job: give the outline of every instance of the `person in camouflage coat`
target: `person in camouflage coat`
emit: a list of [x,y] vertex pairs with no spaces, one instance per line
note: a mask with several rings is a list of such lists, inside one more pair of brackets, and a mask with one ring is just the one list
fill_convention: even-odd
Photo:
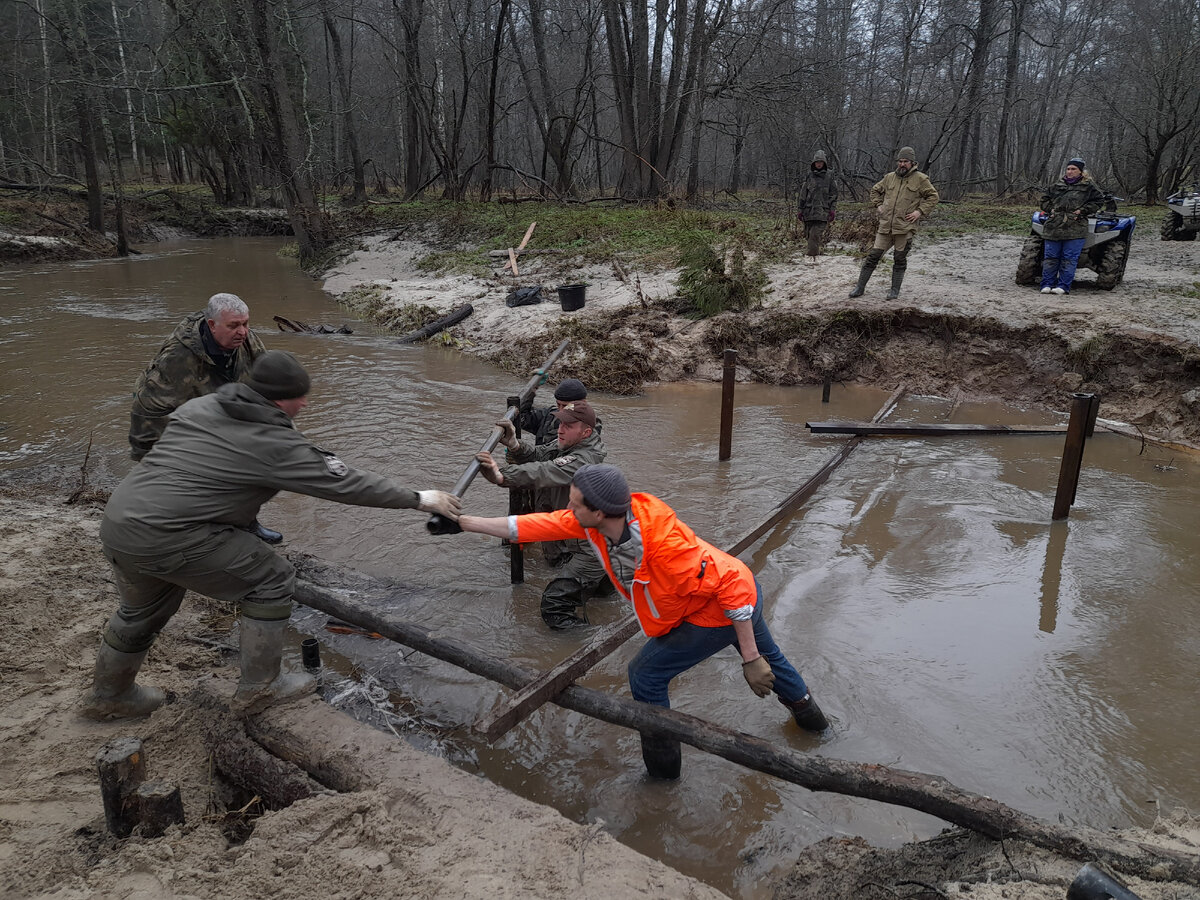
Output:
[[1063,177],[1049,187],[1040,202],[1040,209],[1047,217],[1043,227],[1044,249],[1042,278],[1040,283],[1041,293],[1068,294],[1072,285],[1079,257],[1088,233],[1088,218],[1103,207],[1105,196],[1086,171],[1086,162],[1080,158],[1073,158],[1067,163]]
[[[558,423],[557,439],[549,444],[536,444],[529,432],[518,441],[512,423],[505,420],[497,424],[504,429],[501,440],[508,449],[506,465],[500,465],[485,451],[477,455],[482,475],[494,484],[510,489],[535,489],[535,511],[552,511],[567,508],[572,478],[583,465],[604,462],[608,452],[598,433],[595,410],[585,399],[565,403],[551,414]],[[544,544],[548,561],[562,566],[542,593],[540,610],[544,623],[553,630],[563,630],[588,624],[583,608],[585,594],[607,583],[606,574],[597,557],[583,541],[572,540]]]
[[238,296],[228,293],[218,293],[211,297],[205,310],[188,316],[164,343],[150,365],[139,378],[134,390],[129,437],[132,460],[141,460],[162,435],[172,413],[189,400],[212,393],[223,384],[244,381],[255,359],[265,352],[264,344],[248,327],[248,307]]
[[825,151],[818,150],[814,155],[809,174],[801,185],[798,197],[798,218],[803,222],[807,241],[807,255],[814,265],[821,252],[821,248],[828,236],[830,225],[835,220],[838,195],[836,181],[828,169]]

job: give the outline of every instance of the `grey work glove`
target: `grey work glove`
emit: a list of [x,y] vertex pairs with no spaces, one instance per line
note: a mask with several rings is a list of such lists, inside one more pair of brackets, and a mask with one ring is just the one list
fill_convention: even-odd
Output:
[[756,695],[761,698],[771,693],[775,678],[769,664],[764,657],[760,656],[753,660],[743,663],[743,674],[747,682]]
[[462,504],[461,499],[450,493],[438,490],[418,491],[419,504],[418,509],[425,512],[438,514],[452,521],[457,522],[460,516]]
[[499,468],[491,454],[485,451],[480,451],[476,456],[480,469],[480,474],[487,480],[493,484],[498,485],[503,484],[503,477],[499,470]]
[[502,431],[500,442],[510,449],[515,449],[519,444],[515,427],[512,421],[507,419],[503,419],[495,423]]

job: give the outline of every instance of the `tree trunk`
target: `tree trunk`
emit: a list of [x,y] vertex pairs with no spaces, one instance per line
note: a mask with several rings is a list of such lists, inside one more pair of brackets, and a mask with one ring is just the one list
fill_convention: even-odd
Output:
[[351,162],[353,185],[350,202],[362,204],[368,201],[365,182],[365,170],[360,152],[353,114],[353,98],[349,72],[346,65],[340,36],[327,0],[322,5],[322,15],[324,24],[331,46],[334,63],[334,74],[342,107],[344,138]]

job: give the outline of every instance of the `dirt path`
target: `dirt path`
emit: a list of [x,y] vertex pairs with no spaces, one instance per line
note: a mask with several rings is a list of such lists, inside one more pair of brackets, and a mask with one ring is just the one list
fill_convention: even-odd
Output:
[[[945,395],[961,390],[972,396],[1069,406],[1065,395],[1074,390],[1094,391],[1102,397],[1102,414],[1174,440],[1200,440],[1200,244],[1161,242],[1152,229],[1136,234],[1124,284],[1109,292],[1094,287],[1094,274],[1083,269],[1071,295],[1046,295],[1013,282],[1021,238],[970,233],[935,242],[919,236],[900,301],[886,301],[891,269],[883,264],[861,299],[847,298],[860,264],[847,248],[837,248],[810,267],[801,259],[768,269],[771,290],[761,309],[699,321],[678,315],[673,303],[675,272],[631,270],[623,281],[616,266],[582,265],[558,255],[523,259],[519,279],[501,273],[497,260],[488,276],[430,275],[417,270],[417,261],[433,248],[414,242],[374,238],[329,273],[325,287],[367,317],[386,323],[414,304],[443,312],[469,301],[476,312],[452,332],[460,347],[517,371],[527,371],[564,335],[575,340],[557,375],[573,375],[618,392],[639,391],[642,382],[719,379],[722,348],[739,348],[742,378],[781,384],[819,383],[824,377],[889,385],[904,381],[914,390]],[[582,281],[588,284],[585,310],[564,314],[556,301],[508,309],[503,301],[513,286],[539,284],[549,287]]]

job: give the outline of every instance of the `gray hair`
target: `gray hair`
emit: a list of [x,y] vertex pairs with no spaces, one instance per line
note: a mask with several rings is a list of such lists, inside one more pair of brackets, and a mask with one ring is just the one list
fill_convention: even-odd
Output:
[[235,294],[222,292],[212,295],[209,299],[205,311],[205,318],[220,322],[223,313],[232,313],[236,315],[249,315],[249,311],[245,302]]

